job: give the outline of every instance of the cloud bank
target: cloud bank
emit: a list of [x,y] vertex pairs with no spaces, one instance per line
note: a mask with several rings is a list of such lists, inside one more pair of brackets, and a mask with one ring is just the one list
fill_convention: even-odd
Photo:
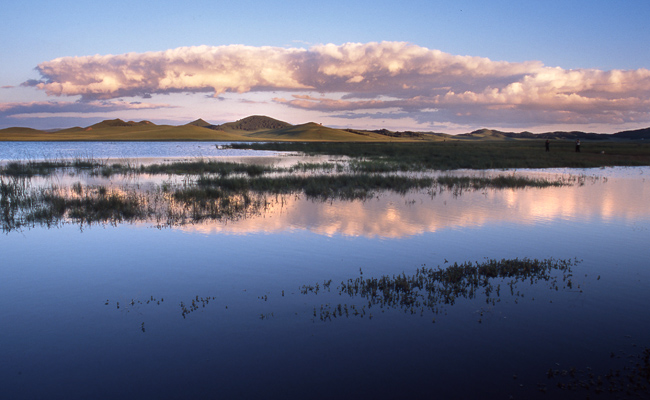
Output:
[[57,96],[81,96],[82,101],[89,101],[180,92],[209,92],[216,96],[225,92],[290,92],[289,98],[273,97],[276,103],[303,110],[314,110],[351,118],[357,115],[385,118],[409,116],[422,122],[431,121],[511,125],[549,123],[577,124],[590,123],[613,124],[650,121],[650,69],[628,70],[566,69],[545,66],[537,61],[514,63],[478,57],[453,55],[403,42],[360,43],[316,45],[309,48],[254,47],[241,45],[184,47],[158,52],[60,58],[37,65],[43,80],[25,83]]
[[63,113],[89,113],[134,110],[169,108],[169,105],[153,104],[138,102],[110,101],[70,102],[46,102],[40,101],[38,102],[22,102],[0,103],[0,116],[12,116],[28,114],[35,114],[52,113],[56,114]]

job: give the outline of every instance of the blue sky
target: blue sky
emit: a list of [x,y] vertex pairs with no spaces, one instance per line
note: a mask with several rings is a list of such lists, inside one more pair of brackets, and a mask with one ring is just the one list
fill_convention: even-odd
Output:
[[[262,113],[292,123],[315,121],[338,127],[432,130],[452,133],[465,132],[484,127],[516,131],[525,130],[575,129],[609,132],[650,126],[650,85],[647,17],[650,13],[649,1],[402,1],[334,1],[317,3],[300,1],[114,1],[106,3],[87,1],[28,1],[3,3],[0,42],[2,69],[0,76],[0,128],[15,126],[46,128],[89,125],[107,118],[146,119],[159,123],[183,124],[200,117],[216,124]],[[118,63],[125,77],[88,92],[80,87],[89,82],[102,81]],[[158,69],[157,78],[139,76],[147,85],[133,85],[136,64]],[[171,84],[161,77],[182,74],[185,67],[205,85],[181,81]],[[233,71],[219,71],[218,83],[213,82],[216,66],[226,58],[223,68],[241,68],[237,83],[229,84]],[[273,76],[243,81],[263,69],[274,70]],[[51,62],[63,57],[66,71]],[[201,60],[196,64],[187,60],[189,52]],[[290,82],[280,78],[291,74],[300,69]],[[360,60],[359,52],[376,56]],[[271,66],[261,61],[275,59]],[[306,62],[318,64],[307,69]]]

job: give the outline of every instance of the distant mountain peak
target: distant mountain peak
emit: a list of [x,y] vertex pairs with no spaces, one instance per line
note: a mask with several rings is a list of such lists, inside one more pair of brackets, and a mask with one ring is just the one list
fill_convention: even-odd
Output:
[[286,128],[292,126],[292,125],[286,122],[274,119],[270,117],[258,115],[253,115],[234,122],[226,123],[219,126],[219,128],[225,128],[225,127],[236,130],[252,131],[267,130]]
[[90,126],[88,128],[116,127],[128,127],[132,126],[151,125],[155,125],[153,122],[145,120],[139,122],[131,121],[126,122],[118,118],[119,119],[106,120]]
[[201,127],[209,127],[214,125],[212,124],[211,124],[200,118],[187,124],[185,125],[191,125]]

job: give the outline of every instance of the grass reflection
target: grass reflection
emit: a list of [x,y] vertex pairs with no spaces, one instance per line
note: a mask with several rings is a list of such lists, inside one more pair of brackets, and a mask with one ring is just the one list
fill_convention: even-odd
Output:
[[[143,221],[152,222],[158,227],[175,226],[207,220],[219,221],[236,220],[263,213],[275,204],[283,202],[282,195],[297,195],[318,201],[340,200],[345,201],[366,200],[387,191],[404,195],[412,191],[426,191],[432,195],[447,190],[458,196],[467,190],[562,186],[572,184],[576,178],[551,180],[504,174],[492,177],[442,176],[437,177],[384,174],[321,173],[258,175],[259,169],[238,169],[237,176],[210,174],[190,175],[178,183],[166,182],[141,187],[136,181],[119,187],[107,180],[98,185],[84,185],[80,180],[69,184],[55,183],[35,183],[30,174],[0,176],[0,208],[3,232],[36,226],[53,227],[65,223],[75,223],[81,225],[130,223]],[[317,165],[297,164],[296,169],[312,171]]]
[[[322,321],[330,321],[336,317],[364,316],[373,306],[382,309],[400,309],[407,313],[424,315],[425,310],[437,314],[447,306],[454,305],[459,298],[474,299],[480,295],[484,296],[487,304],[495,305],[499,302],[502,290],[506,290],[514,297],[524,297],[523,293],[517,289],[517,284],[528,280],[532,285],[543,281],[553,290],[572,288],[571,269],[579,260],[531,259],[516,259],[489,260],[479,263],[466,262],[461,264],[455,263],[445,268],[428,268],[423,266],[412,275],[403,274],[376,278],[364,278],[362,270],[359,277],[341,283],[337,290],[340,295],[346,295],[352,298],[361,298],[366,301],[364,305],[330,304],[320,305],[320,311],[314,309],[314,315]],[[318,293],[320,285],[302,287],[302,294]],[[329,290],[329,283],[325,282],[322,288]]]
[[[516,298],[525,298],[525,293],[516,287],[519,283],[528,282],[532,285],[543,284],[553,291],[572,289],[572,268],[581,262],[576,259],[545,259],[515,258],[498,260],[491,259],[480,262],[455,263],[446,267],[431,268],[423,266],[410,276],[406,274],[365,278],[361,269],[358,277],[349,279],[334,287],[331,279],[320,283],[303,285],[298,295],[315,295],[322,291],[356,300],[356,304],[338,303],[329,303],[314,307],[312,320],[331,321],[335,318],[346,317],[363,317],[370,312],[373,307],[381,309],[399,309],[407,314],[423,316],[425,311],[438,314],[448,307],[455,305],[459,299],[477,299],[484,296],[486,303],[495,306],[499,303],[502,292]],[[196,295],[188,301],[179,301],[180,315],[184,319],[192,313],[218,301],[215,296],[202,296]],[[145,300],[132,299],[122,303],[122,310],[128,312],[131,308],[151,303],[161,305],[164,299],[152,296]],[[293,301],[289,294],[283,290],[281,295],[282,301]],[[257,298],[266,302],[269,301],[268,293]],[[120,310],[120,303],[116,301],[116,309]],[[303,300],[297,302],[302,308]],[[105,305],[111,305],[110,301],[106,300]],[[293,295],[293,291],[285,291]]]

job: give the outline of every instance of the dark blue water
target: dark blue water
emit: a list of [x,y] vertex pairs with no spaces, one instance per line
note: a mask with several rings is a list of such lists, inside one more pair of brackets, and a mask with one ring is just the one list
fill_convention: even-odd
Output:
[[[646,204],[648,193],[647,168],[588,171],[608,178],[573,187],[443,194],[382,195],[369,201],[319,203],[289,196],[280,207],[239,220],[157,229],[146,223],[83,227],[73,224],[51,229],[35,227],[0,237],[0,394],[11,399],[218,398],[442,398],[447,399],[626,398],[625,393],[595,395],[594,389],[562,390],[556,386],[573,378],[548,378],[548,370],[576,370],[574,382],[630,366],[649,344],[650,212]],[[445,267],[454,262],[516,257],[577,259],[570,288],[562,283],[557,290],[547,282],[518,282],[512,295],[503,282],[498,303],[486,302],[486,297],[458,298],[454,304],[444,304],[439,311],[368,307],[366,299],[339,294],[340,282],[363,275],[368,278],[414,272],[423,265]],[[339,304],[366,306],[364,316],[344,316],[322,321],[313,311]],[[330,289],[301,295],[301,286],[331,281]],[[193,299],[199,308],[185,315],[180,304],[190,305]]]

